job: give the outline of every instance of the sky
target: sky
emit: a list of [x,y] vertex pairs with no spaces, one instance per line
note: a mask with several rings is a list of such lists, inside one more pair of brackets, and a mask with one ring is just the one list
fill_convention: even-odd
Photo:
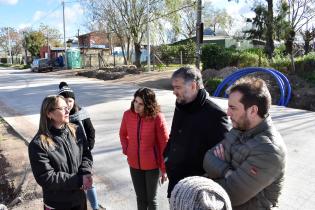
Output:
[[[62,7],[61,0],[0,0],[0,27],[13,27],[17,29],[22,29],[26,27],[30,27],[37,29],[40,23],[51,26],[58,29],[61,33],[63,32],[62,15]],[[79,30],[81,35],[89,32],[84,25],[84,9],[77,0],[66,0],[65,7],[66,36],[67,39],[76,36]],[[210,1],[214,7],[221,8],[225,8],[235,21],[234,26],[239,26],[243,21],[245,17],[252,17],[250,9],[244,0],[240,0],[240,3],[230,2],[226,0],[202,0],[205,1]]]
[[[17,29],[22,29],[26,27],[31,27],[38,30],[38,26],[42,23],[50,26],[59,30],[63,35],[63,24],[62,7],[61,0],[0,0],[0,27],[13,27]],[[65,2],[65,11],[66,33],[66,38],[71,38],[78,34],[78,29],[80,30],[80,34],[88,32],[84,26],[84,10],[78,1],[70,0]]]

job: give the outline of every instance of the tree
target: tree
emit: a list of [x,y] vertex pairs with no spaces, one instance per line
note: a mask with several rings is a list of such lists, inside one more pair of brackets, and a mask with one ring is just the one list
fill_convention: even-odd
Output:
[[308,22],[313,20],[315,16],[315,0],[289,0],[286,2],[288,5],[289,11],[289,15],[288,19],[289,25],[288,33],[286,35],[286,42],[285,40],[286,52],[291,55],[290,56],[291,60],[292,71],[295,72],[293,46],[296,34],[305,26]]
[[315,0],[288,0],[287,3],[288,3],[289,11],[289,19],[290,31],[287,36],[286,38],[287,46],[286,50],[289,54],[293,55],[293,44],[295,37],[295,36],[308,22],[313,20],[315,16]]
[[55,28],[49,26],[42,23],[41,23],[38,30],[43,33],[43,34],[45,37],[47,45],[57,47],[61,47],[63,45],[60,40],[61,40],[61,34],[59,30]]
[[304,48],[305,54],[308,54],[310,51],[310,43],[315,37],[315,28],[311,28],[313,29],[306,29],[306,30],[301,32],[304,42]]
[[289,23],[287,20],[287,19],[289,12],[289,8],[287,3],[283,1],[281,1],[278,7],[278,13],[276,17],[274,19],[274,25],[275,39],[279,41],[284,40],[288,31],[289,31]]
[[38,31],[30,31],[30,32],[25,34],[25,42],[27,50],[31,53],[32,56],[38,56],[40,51],[40,49],[45,43],[45,37],[43,33]]
[[[135,65],[140,68],[141,64],[140,62],[141,52],[141,45],[144,39],[144,34],[146,31],[147,22],[152,21],[155,17],[159,15],[158,12],[162,9],[161,1],[149,0],[149,9],[147,6],[147,1],[137,0],[117,0],[113,1],[99,0],[89,0],[91,1],[84,0],[85,4],[90,11],[89,11],[94,19],[107,24],[108,28],[113,30],[117,36],[124,36],[127,42],[133,42],[133,45],[135,53]],[[105,19],[110,19],[111,21],[107,20]],[[113,10],[115,12],[113,15]],[[110,12],[108,8],[110,8]]]
[[[20,33],[17,32],[16,29],[9,27],[3,27],[1,28],[0,29],[0,48],[1,48],[9,54],[10,49],[11,51],[11,63],[13,63],[13,56],[16,55],[20,54],[22,51],[22,38],[20,34]],[[10,39],[10,44],[9,42]]]
[[208,4],[207,8],[205,5],[204,10],[204,21],[205,25],[210,26],[212,26],[214,33],[219,26],[222,29],[227,29],[231,27],[232,23],[232,17],[227,13],[225,9],[216,9],[212,7],[212,6]]
[[268,55],[268,58],[271,59],[273,55],[274,49],[273,32],[274,34],[273,19],[273,0],[266,0],[267,2],[267,6],[268,10],[267,14],[266,25],[267,30],[266,33],[266,44],[265,49]]
[[266,40],[266,25],[267,9],[264,5],[260,4],[251,9],[255,12],[255,17],[251,20],[253,27],[253,28],[247,31],[245,31],[246,34],[250,34],[248,35],[248,39],[253,39]]

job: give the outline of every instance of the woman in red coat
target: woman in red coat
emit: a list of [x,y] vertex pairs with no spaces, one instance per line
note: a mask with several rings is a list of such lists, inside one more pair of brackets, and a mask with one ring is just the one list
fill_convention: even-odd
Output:
[[167,179],[163,157],[163,152],[168,140],[168,133],[166,123],[164,116],[160,111],[160,107],[156,100],[155,94],[150,88],[140,88],[135,93],[130,109],[124,112],[123,118],[121,123],[120,132],[120,138],[123,154],[127,155],[128,163],[130,167],[130,171],[132,180],[136,194],[138,210],[153,210],[157,209],[157,188],[159,180],[163,183]]

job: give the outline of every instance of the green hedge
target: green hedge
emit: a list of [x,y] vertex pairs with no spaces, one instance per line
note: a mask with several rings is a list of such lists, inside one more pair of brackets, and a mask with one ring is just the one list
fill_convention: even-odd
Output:
[[224,79],[218,78],[212,78],[208,79],[205,83],[206,90],[208,91],[210,95],[214,95],[213,94],[217,87],[222,81]]
[[280,71],[284,73],[288,73],[291,69],[291,62],[289,58],[290,57],[283,57],[277,56],[271,59],[273,60],[270,62],[270,66],[275,69]]
[[236,65],[237,63],[238,58],[238,54],[236,50],[234,49],[225,48],[217,45],[211,44],[207,44],[209,45],[204,45],[202,48],[201,61],[203,64],[203,69],[210,69],[208,68],[216,69],[220,69],[227,66]]
[[195,53],[196,47],[194,42],[192,41],[188,41],[187,43],[178,45],[162,45],[156,49],[156,53],[163,62],[167,65],[174,63],[180,63],[180,58],[182,52],[183,59],[183,63],[186,64],[193,64],[195,61]]
[[0,63],[8,63],[8,62],[7,58],[0,58]]

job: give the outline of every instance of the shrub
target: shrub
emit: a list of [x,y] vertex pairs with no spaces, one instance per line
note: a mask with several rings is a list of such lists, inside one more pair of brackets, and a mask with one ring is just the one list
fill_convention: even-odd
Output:
[[291,68],[291,62],[289,58],[287,57],[283,57],[277,56],[273,58],[271,63],[270,64],[271,67],[279,71],[284,73],[288,73],[288,72]]
[[209,44],[202,47],[201,61],[203,64],[203,69],[207,69],[209,68],[216,69],[220,69],[224,67],[228,66],[234,63],[236,63],[237,57],[237,51],[233,49],[227,49],[217,45],[211,44]]
[[0,58],[0,63],[7,63],[7,58]]
[[167,65],[174,63],[174,64],[179,63],[180,63],[180,59],[181,53],[182,52],[183,63],[186,64],[190,64],[194,63],[195,59],[195,48],[196,50],[195,43],[192,41],[187,41],[187,43],[178,45],[162,45],[156,49],[156,53],[161,60]]
[[304,68],[303,70],[308,72],[313,71],[315,70],[315,53],[313,52],[312,52],[308,54],[303,57]]
[[240,54],[239,61],[239,66],[243,68],[244,67],[251,67],[258,66],[259,60],[259,56],[256,54],[255,54],[248,52],[245,51]]
[[286,48],[284,44],[282,44],[280,45],[274,49],[274,57],[285,57],[286,55]]
[[210,95],[213,95],[214,92],[218,86],[222,81],[222,80],[223,79],[219,78],[214,77],[216,78],[211,78],[207,80],[205,86],[206,86],[206,90],[208,91]]
[[263,49],[259,48],[252,48],[244,50],[240,53],[239,62],[239,66],[242,67],[246,67],[250,66],[257,67],[255,66],[261,67],[265,67],[269,66],[269,62],[267,57]]

